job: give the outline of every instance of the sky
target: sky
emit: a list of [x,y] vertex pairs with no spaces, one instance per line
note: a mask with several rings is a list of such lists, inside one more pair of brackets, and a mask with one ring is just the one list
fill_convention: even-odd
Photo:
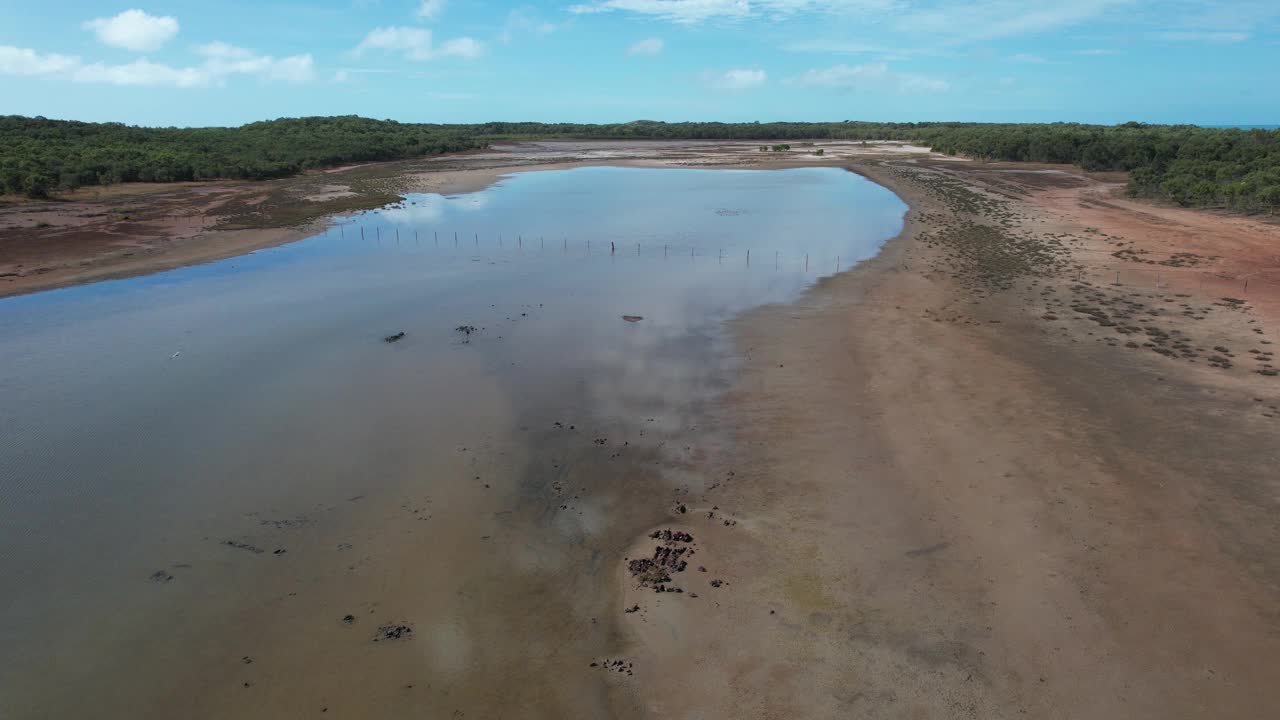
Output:
[[233,125],[275,117],[350,114],[412,122],[544,121],[548,122],[705,121],[872,121],[1147,122],[1219,125],[1280,124],[1280,0],[537,0],[519,4],[486,0],[130,0],[55,0],[49,3],[0,0],[0,113],[157,126]]

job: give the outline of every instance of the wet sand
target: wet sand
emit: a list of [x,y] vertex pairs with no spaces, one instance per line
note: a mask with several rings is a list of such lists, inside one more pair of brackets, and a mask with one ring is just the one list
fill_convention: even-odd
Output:
[[[1169,239],[1191,234],[1207,215],[1145,206],[1137,218],[1128,201],[1116,201],[1108,223],[1091,201],[1063,202],[1064,190],[1104,187],[1070,170],[1055,177],[1001,175],[1010,167],[942,168],[924,163],[870,163],[858,168],[911,203],[907,227],[877,258],[817,286],[799,302],[750,312],[734,324],[744,367],[720,410],[720,422],[733,433],[735,452],[707,470],[723,484],[689,502],[697,521],[682,523],[699,541],[712,575],[683,574],[700,602],[634,593],[640,611],[626,615],[633,659],[645,707],[653,717],[1250,718],[1265,716],[1280,698],[1280,529],[1276,524],[1280,422],[1280,378],[1265,374],[1280,331],[1264,287],[1242,303],[1131,278],[1129,286],[1107,284],[1121,258],[1091,252],[1100,235],[1140,247],[1149,234],[1182,253]],[[1224,218],[1229,232],[1276,240],[1275,225]],[[1229,266],[1232,245],[1198,235],[1195,250],[1209,247]],[[729,528],[707,514],[712,511],[738,520]]]

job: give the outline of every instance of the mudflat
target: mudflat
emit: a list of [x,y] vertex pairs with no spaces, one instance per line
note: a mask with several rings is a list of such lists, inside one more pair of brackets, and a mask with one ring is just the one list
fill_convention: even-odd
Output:
[[[1264,716],[1280,697],[1280,561],[1276,507],[1280,382],[1275,372],[1277,286],[1255,282],[1276,268],[1264,251],[1280,238],[1272,223],[1135,203],[1118,197],[1119,186],[1060,168],[943,164],[922,160],[859,163],[857,170],[893,189],[913,206],[904,233],[875,259],[818,285],[799,302],[750,312],[734,324],[745,367],[721,408],[739,454],[713,472],[723,483],[691,505],[699,522],[683,523],[719,564],[711,605],[651,600],[630,616],[636,667],[662,692],[645,696],[655,717],[1246,718]],[[732,528],[716,520],[726,507],[736,511]]]
[[[212,675],[184,679],[201,689],[208,715],[310,717],[331,707],[349,717],[391,717],[407,707],[468,715],[622,717],[1257,718],[1280,702],[1280,487],[1280,376],[1274,358],[1280,319],[1276,224],[1128,201],[1116,178],[1091,177],[1071,168],[961,162],[909,148],[822,144],[827,154],[760,161],[755,147],[721,143],[545,143],[382,169],[365,167],[305,179],[334,202],[346,173],[392,173],[384,190],[477,188],[514,168],[615,164],[716,167],[846,166],[893,190],[910,205],[904,230],[878,256],[813,287],[799,301],[751,310],[730,323],[738,363],[727,388],[700,416],[698,434],[673,433],[683,484],[639,475],[615,496],[644,527],[599,531],[600,549],[572,546],[551,563],[536,545],[503,550],[533,567],[545,562],[544,579],[579,602],[532,582],[524,608],[530,619],[493,667],[468,664],[463,632],[447,625],[420,624],[407,633],[396,622],[467,570],[474,553],[442,554],[413,518],[369,538],[359,554],[368,572],[402,576],[393,599],[374,609],[355,596],[311,599],[333,622],[321,632],[293,623],[264,627],[260,649],[241,659],[232,646],[206,648],[235,660]],[[76,248],[31,276],[31,250],[5,238],[10,293],[145,269]],[[327,664],[299,699],[292,671],[313,644],[354,636],[351,670]],[[467,455],[448,461],[459,474],[516,463]],[[439,427],[442,445],[469,446],[476,428]],[[580,472],[585,489],[614,467],[598,458]],[[297,581],[284,572],[270,586],[284,608]],[[531,518],[566,500],[551,494],[519,508]],[[486,625],[471,641],[500,643],[512,629]],[[470,672],[488,674],[511,693],[456,679]],[[366,688],[390,678],[412,702]],[[435,510],[446,525],[465,532],[466,515]],[[640,450],[636,468],[672,460]],[[499,394],[472,398],[502,416]],[[22,204],[0,212],[6,222],[33,209]],[[373,659],[369,637],[393,643]],[[211,230],[192,235],[192,246],[221,237]],[[459,596],[461,605],[482,609],[484,598]],[[406,514],[425,506],[419,497],[405,497]],[[521,452],[495,441],[483,450]],[[280,241],[241,227],[263,244]]]

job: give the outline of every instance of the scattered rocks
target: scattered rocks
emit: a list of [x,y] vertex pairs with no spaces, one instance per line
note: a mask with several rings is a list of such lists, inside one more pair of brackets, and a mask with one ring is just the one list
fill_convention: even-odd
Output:
[[627,322],[634,323],[642,321],[644,319],[643,316],[633,315],[623,315],[622,318]]
[[394,343],[404,338],[406,334],[403,330],[394,334],[384,337],[384,342],[390,343]]
[[656,531],[650,534],[650,539],[659,539],[665,542],[671,542],[692,543],[694,539],[690,533],[679,531],[673,531],[669,530]]
[[345,614],[341,620],[342,623],[346,625],[353,625],[356,619],[353,614]]
[[633,665],[630,661],[606,659],[602,661],[590,663],[589,667],[597,668],[611,672],[624,673],[627,675],[633,675]]
[[668,584],[672,582],[672,576],[685,571],[689,565],[686,558],[693,555],[695,551],[691,546],[693,536],[683,531],[673,531],[668,529],[651,533],[649,538],[660,540],[662,544],[655,546],[652,557],[633,559],[628,562],[628,570],[640,585],[660,593],[684,593],[683,588]]
[[167,583],[173,580],[174,576],[163,570],[158,570],[150,575],[150,581],[157,583]]
[[251,552],[255,554],[263,554],[266,550],[247,543],[230,540],[225,540],[221,543],[226,546]]
[[372,641],[377,642],[384,640],[399,640],[412,638],[414,631],[411,625],[403,624],[390,624],[379,627]]

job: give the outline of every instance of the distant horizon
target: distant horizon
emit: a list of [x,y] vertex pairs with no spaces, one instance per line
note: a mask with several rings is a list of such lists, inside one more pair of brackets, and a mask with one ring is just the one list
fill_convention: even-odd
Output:
[[782,122],[874,116],[871,122],[1148,123],[1210,126],[1280,123],[1280,95],[1268,89],[1264,77],[1280,58],[1280,3],[1271,0],[675,0],[322,0],[302,6],[282,0],[227,0],[217,4],[162,0],[123,4],[67,0],[52,5],[22,4],[6,9],[0,40],[0,113],[161,127],[234,127],[261,118],[349,115],[446,124],[473,123],[496,117],[601,124],[639,117],[671,122],[694,116],[732,124],[773,114]]
[[837,120],[760,120],[732,121],[708,119],[672,120],[661,120],[646,118],[614,121],[586,122],[567,120],[492,119],[488,120],[448,122],[425,120],[403,120],[395,118],[380,118],[351,113],[320,115],[299,115],[264,118],[233,124],[175,125],[137,123],[116,120],[89,120],[81,118],[1,113],[12,116],[63,122],[77,122],[97,124],[122,124],[127,126],[154,129],[174,128],[183,129],[218,128],[235,128],[255,123],[312,117],[328,118],[339,117],[358,117],[369,120],[388,121],[406,124],[457,126],[481,125],[495,123],[512,123],[570,124],[604,126],[643,122],[655,122],[669,125],[716,123],[731,125],[760,124],[832,124],[847,123],[888,124],[979,124],[994,125],[1011,124],[1044,125],[1060,124],[1111,127],[1133,122],[1154,126],[1193,126],[1209,129],[1271,130],[1280,129],[1280,124],[1231,124],[1163,123],[1129,120],[1109,123],[1066,120],[1030,121],[920,120],[871,120],[854,118]]

